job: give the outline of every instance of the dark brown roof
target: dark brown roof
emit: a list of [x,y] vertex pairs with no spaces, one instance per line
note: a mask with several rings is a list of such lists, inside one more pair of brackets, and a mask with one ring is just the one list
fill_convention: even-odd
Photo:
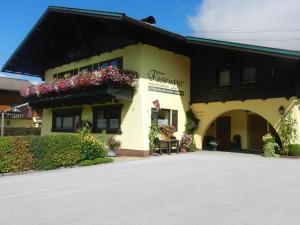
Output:
[[0,77],[0,90],[17,91],[19,91],[21,87],[25,87],[30,85],[32,84],[28,81],[20,79],[10,78],[4,77]]

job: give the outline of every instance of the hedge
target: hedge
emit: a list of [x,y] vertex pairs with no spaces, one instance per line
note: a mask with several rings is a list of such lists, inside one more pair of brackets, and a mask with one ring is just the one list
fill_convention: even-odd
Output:
[[36,135],[40,135],[41,131],[41,128],[27,128],[19,127],[7,128],[8,127],[4,128],[4,136],[19,136]]
[[4,137],[0,139],[0,173],[14,172],[21,171],[32,170],[34,167],[34,161],[33,156],[29,151],[29,143],[25,138],[19,137]]
[[86,160],[79,163],[80,166],[87,166],[100,164],[113,162],[113,159],[111,158],[97,158],[93,160]]
[[46,170],[75,165],[85,160],[93,160],[97,158],[104,158],[106,155],[106,150],[104,145],[102,142],[91,136],[82,136],[78,134],[61,134],[57,135],[35,136],[22,136],[6,137],[0,138],[0,173],[23,171],[35,169],[40,170]]
[[291,146],[289,150],[289,155],[296,156],[300,156],[300,144],[295,144],[291,145]]

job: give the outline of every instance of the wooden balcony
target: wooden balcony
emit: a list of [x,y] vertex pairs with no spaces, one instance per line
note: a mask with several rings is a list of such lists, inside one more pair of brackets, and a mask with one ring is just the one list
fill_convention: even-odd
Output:
[[100,86],[74,90],[58,93],[53,93],[48,95],[36,97],[29,97],[28,99],[30,106],[36,109],[41,108],[51,108],[67,106],[74,106],[78,105],[87,104],[104,103],[110,101],[117,101],[121,100],[132,101],[134,92],[134,88],[129,86],[110,83],[107,83]]

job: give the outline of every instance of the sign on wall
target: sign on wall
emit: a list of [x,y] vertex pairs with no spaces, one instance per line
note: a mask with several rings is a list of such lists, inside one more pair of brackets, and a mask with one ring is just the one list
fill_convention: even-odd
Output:
[[160,71],[154,69],[149,71],[148,76],[150,82],[148,84],[148,91],[159,92],[169,94],[179,95],[183,96],[184,95],[184,91],[178,90],[183,87],[184,81],[176,79],[174,79],[164,73]]

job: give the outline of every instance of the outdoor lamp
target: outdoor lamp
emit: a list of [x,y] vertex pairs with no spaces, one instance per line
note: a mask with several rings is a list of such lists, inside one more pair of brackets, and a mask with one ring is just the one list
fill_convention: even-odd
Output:
[[280,106],[278,110],[279,110],[279,114],[282,115],[284,114],[285,110],[283,106]]

